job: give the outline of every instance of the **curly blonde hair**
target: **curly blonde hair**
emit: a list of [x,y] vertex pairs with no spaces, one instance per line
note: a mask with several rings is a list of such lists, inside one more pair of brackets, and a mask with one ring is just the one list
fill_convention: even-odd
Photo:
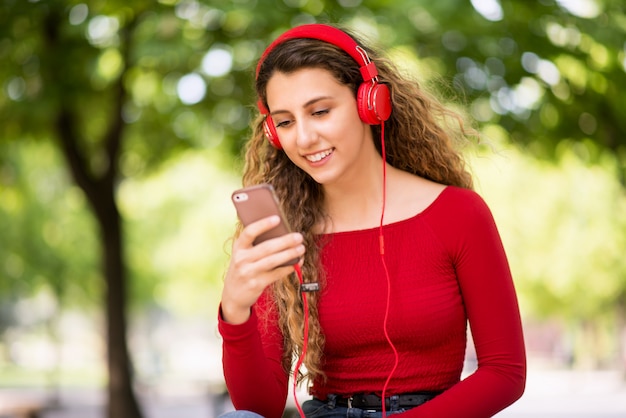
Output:
[[[472,189],[472,180],[460,152],[456,150],[455,143],[468,137],[462,117],[444,106],[417,83],[402,76],[394,65],[350,34],[368,53],[378,68],[380,82],[386,83],[390,88],[393,108],[390,118],[385,123],[385,148],[388,163],[397,168],[439,183]],[[290,161],[284,152],[271,146],[265,137],[262,125],[264,117],[260,114],[253,123],[253,132],[245,148],[244,187],[265,182],[273,185],[292,229],[303,233],[306,250],[302,270],[304,282],[320,282],[323,290],[324,272],[320,265],[320,252],[323,244],[313,228],[329,221],[324,209],[324,193],[321,185]],[[351,88],[355,95],[363,80],[357,63],[346,52],[331,44],[315,39],[298,38],[287,40],[275,47],[264,59],[256,80],[256,93],[267,109],[266,85],[275,72],[291,73],[303,68],[319,68],[327,70],[341,83]],[[303,306],[299,283],[294,273],[273,284],[273,307],[278,311],[279,325],[284,338],[283,368],[290,373],[294,357],[299,356],[303,348]],[[309,301],[309,337],[304,363],[306,370],[295,377],[300,382],[307,378],[311,380],[323,379],[324,337],[318,318],[317,305],[322,291],[313,293],[301,293]],[[373,136],[380,153],[380,126],[372,126]],[[455,127],[449,124],[450,119],[455,122]]]

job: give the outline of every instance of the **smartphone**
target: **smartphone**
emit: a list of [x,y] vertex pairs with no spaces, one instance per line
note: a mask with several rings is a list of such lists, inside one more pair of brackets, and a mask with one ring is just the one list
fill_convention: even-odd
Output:
[[[231,198],[237,212],[239,218],[244,226],[264,218],[275,215],[280,216],[280,223],[275,227],[258,236],[252,244],[255,245],[272,238],[276,238],[291,232],[290,228],[281,208],[273,187],[269,184],[266,183],[243,188],[233,192]],[[295,258],[282,265],[292,265],[298,263],[299,258]]]

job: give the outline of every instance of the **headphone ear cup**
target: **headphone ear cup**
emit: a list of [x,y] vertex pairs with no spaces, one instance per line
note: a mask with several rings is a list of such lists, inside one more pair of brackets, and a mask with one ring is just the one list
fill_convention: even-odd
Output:
[[274,148],[281,150],[282,148],[274,123],[270,115],[267,115],[263,123],[263,128],[265,135],[267,139]]
[[392,108],[390,92],[388,86],[384,84],[365,82],[359,86],[357,94],[357,106],[359,115],[362,121],[371,125],[378,125],[387,120],[390,116]]

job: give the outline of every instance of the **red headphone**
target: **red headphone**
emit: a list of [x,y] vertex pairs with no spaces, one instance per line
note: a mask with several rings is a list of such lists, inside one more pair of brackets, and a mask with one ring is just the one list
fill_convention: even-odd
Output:
[[[256,78],[267,55],[278,45],[286,40],[298,38],[306,38],[317,39],[334,45],[346,52],[359,64],[361,73],[364,80],[358,88],[357,99],[358,112],[361,120],[369,125],[378,125],[387,120],[391,113],[392,107],[389,89],[387,85],[378,83],[378,71],[374,63],[370,59],[367,53],[351,36],[339,29],[332,26],[321,24],[307,24],[288,30],[269,45],[259,60],[256,71]],[[270,143],[277,149],[282,149],[275,125],[268,110],[260,99],[257,104],[260,111],[265,117],[263,128],[266,136]]]

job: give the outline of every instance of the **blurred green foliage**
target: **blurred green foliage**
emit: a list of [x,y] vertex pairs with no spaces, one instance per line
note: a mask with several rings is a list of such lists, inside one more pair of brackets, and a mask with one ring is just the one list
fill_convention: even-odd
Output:
[[[626,167],[626,52],[626,13],[623,1],[460,1],[312,0],[225,1],[167,0],[153,1],[3,0],[0,4],[0,263],[1,318],[10,323],[12,302],[48,287],[62,304],[97,305],[102,290],[97,231],[82,192],[71,182],[60,147],[60,113],[71,115],[70,129],[94,179],[114,167],[116,202],[123,216],[133,299],[138,308],[153,302],[189,314],[216,300],[234,214],[228,203],[229,191],[236,187],[242,146],[255,111],[252,78],[256,60],[270,40],[292,25],[313,22],[341,23],[375,42],[429,87],[464,107],[501,149],[519,145],[496,172],[479,157],[474,163],[499,220],[528,315],[558,315],[576,322],[595,315],[611,316],[626,304],[624,190]],[[120,156],[111,161],[109,135],[117,133],[121,140]],[[111,129],[121,115],[120,130]]]
[[135,273],[133,282],[135,299],[144,306],[150,302],[184,317],[201,313],[212,317],[219,301],[219,289],[230,249],[228,238],[232,233],[235,225],[235,213],[230,202],[230,193],[240,185],[239,176],[229,170],[220,169],[215,161],[216,155],[203,151],[182,153],[178,158],[170,160],[160,171],[147,179],[127,180],[120,186],[119,197],[121,209],[128,225],[128,237],[129,259]]
[[500,126],[488,126],[484,131],[485,135],[494,140],[496,152],[483,152],[473,159],[479,189],[491,205],[500,229],[526,313],[536,318],[560,317],[572,323],[580,323],[590,319],[615,321],[616,307],[623,303],[626,280],[626,261],[623,256],[626,246],[626,194],[617,177],[617,166],[614,156],[607,152],[602,155],[603,164],[590,165],[574,151],[576,147],[564,142],[557,152],[557,161],[549,163],[539,160],[506,143],[508,135]]
[[[48,143],[14,143],[0,144],[3,163],[0,172],[0,257],[0,300],[5,307],[18,301],[20,297],[32,294],[42,288],[46,288],[57,296],[61,303],[76,307],[86,308],[97,302],[94,296],[100,292],[97,270],[97,246],[93,221],[85,210],[84,198],[78,187],[72,186],[56,149]],[[0,331],[3,322],[0,317]]]
[[[625,12],[623,2],[616,0],[542,1],[444,1],[432,2],[367,0],[328,2],[320,0],[216,1],[205,2],[190,0],[80,2],[75,0],[31,1],[3,0],[0,11],[0,59],[4,62],[0,72],[4,93],[0,102],[2,139],[51,136],[51,117],[62,102],[82,117],[79,129],[86,149],[90,149],[94,168],[99,164],[98,140],[103,129],[110,123],[116,82],[121,78],[128,97],[122,109],[127,128],[121,167],[124,175],[140,175],[144,169],[167,159],[171,152],[188,146],[208,147],[237,156],[245,138],[254,100],[251,88],[254,63],[271,38],[293,25],[315,21],[339,23],[351,27],[387,50],[406,49],[422,62],[424,71],[437,73],[454,87],[453,95],[463,97],[477,121],[502,124],[516,142],[527,144],[538,154],[551,155],[561,139],[589,140],[616,153],[623,172],[626,119],[622,117],[626,97],[618,93],[626,89]],[[198,89],[185,105],[178,94],[185,83]]]

